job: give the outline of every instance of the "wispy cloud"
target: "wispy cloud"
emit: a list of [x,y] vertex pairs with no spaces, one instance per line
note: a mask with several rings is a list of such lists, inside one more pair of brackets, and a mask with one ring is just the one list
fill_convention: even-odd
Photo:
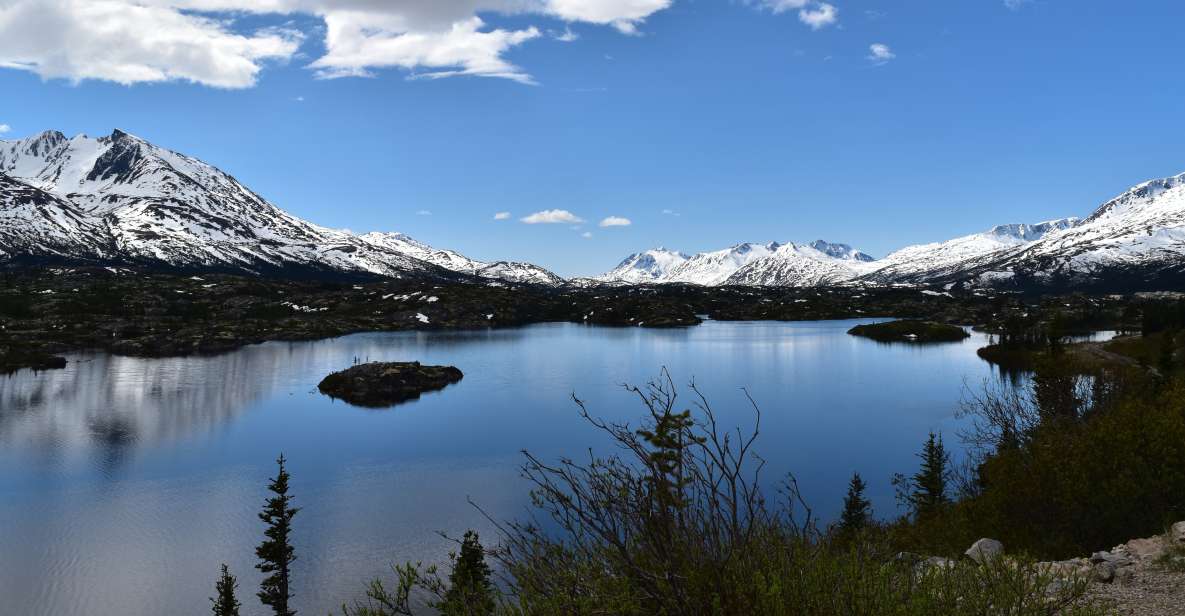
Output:
[[494,215],[493,219],[497,221],[507,220],[511,218],[511,213],[504,211],[502,212],[498,212]]
[[630,219],[624,217],[614,216],[610,216],[603,219],[598,225],[603,228],[629,226],[633,223]]
[[10,125],[6,124],[0,124],[0,135],[7,134],[5,133],[11,132],[12,129]]
[[1028,4],[1032,4],[1033,0],[1004,0],[1004,5],[1010,10],[1014,11],[1019,10]]
[[780,14],[792,11],[797,11],[799,20],[815,31],[837,23],[839,10],[835,5],[819,0],[744,0],[749,4],[754,4],[760,8],[767,10],[775,14]]
[[566,210],[560,209],[552,209],[533,213],[520,219],[522,223],[531,224],[571,224],[584,223],[583,219]]
[[870,53],[866,58],[877,65],[883,65],[896,58],[896,55],[888,45],[881,43],[874,43],[869,46]]
[[553,33],[552,37],[557,41],[567,43],[579,40],[580,36],[569,28],[564,28],[566,29],[562,32]]
[[586,231],[581,234],[581,237],[588,239],[593,237],[593,233]]
[[416,215],[421,216],[431,216],[432,212],[431,211],[422,209],[416,212]]
[[673,209],[668,208],[664,209],[660,212],[664,215],[673,216],[677,216],[675,217],[682,215]]
[[812,7],[804,8],[799,11],[799,19],[813,30],[818,30],[838,22],[838,8],[833,5],[826,3],[820,3]]

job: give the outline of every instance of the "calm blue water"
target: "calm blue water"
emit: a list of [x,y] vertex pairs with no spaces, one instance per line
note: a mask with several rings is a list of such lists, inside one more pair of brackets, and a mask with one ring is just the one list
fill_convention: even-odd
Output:
[[[579,420],[569,395],[577,393],[596,415],[618,420],[638,419],[642,411],[620,384],[642,383],[666,366],[680,385],[693,378],[714,404],[722,425],[750,426],[754,416],[739,388],[747,387],[764,411],[758,451],[768,462],[767,480],[793,470],[817,513],[835,515],[851,472],[863,474],[878,512],[894,512],[890,474],[915,470],[915,454],[929,430],[940,430],[956,443],[954,414],[965,382],[974,387],[993,373],[974,353],[985,338],[932,346],[887,345],[845,335],[861,320],[799,323],[716,323],[676,330],[613,329],[556,324],[487,332],[366,334],[319,342],[262,344],[213,358],[139,359],[81,353],[64,370],[0,377],[0,595],[5,613],[30,616],[206,614],[219,563],[226,562],[240,578],[245,614],[262,613],[253,595],[259,579],[252,554],[262,530],[256,515],[279,452],[289,457],[293,491],[304,510],[296,517],[296,606],[303,615],[322,614],[359,594],[366,579],[389,572],[388,563],[410,560],[440,561],[450,548],[434,531],[458,534],[473,527],[492,540],[492,528],[465,500],[470,497],[500,519],[525,512],[526,491],[517,471],[523,448],[548,459],[604,444],[596,432]],[[456,364],[466,375],[462,383],[385,412],[355,408],[317,394],[314,387],[326,373],[348,367],[354,359]]]

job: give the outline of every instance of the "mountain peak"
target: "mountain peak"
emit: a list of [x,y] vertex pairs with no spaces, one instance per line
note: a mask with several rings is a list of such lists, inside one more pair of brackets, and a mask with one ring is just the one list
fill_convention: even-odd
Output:
[[875,261],[875,258],[863,252],[853,249],[850,245],[841,243],[833,243],[820,239],[809,244],[810,247],[831,257],[843,260],[850,260],[864,262],[870,262]]

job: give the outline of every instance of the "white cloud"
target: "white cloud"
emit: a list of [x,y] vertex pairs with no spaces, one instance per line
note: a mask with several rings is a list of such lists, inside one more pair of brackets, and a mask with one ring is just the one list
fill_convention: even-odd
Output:
[[559,209],[552,209],[533,213],[521,219],[521,222],[528,224],[556,224],[563,223],[569,224],[585,222],[585,221],[567,210]]
[[10,125],[6,124],[0,124],[0,135],[6,134],[12,130]]
[[[423,79],[467,75],[505,78],[533,84],[530,74],[506,59],[507,52],[542,35],[535,24],[512,28],[490,27],[479,15],[516,15],[609,26],[631,34],[653,14],[669,7],[674,0],[0,0],[0,67],[28,70],[48,79],[98,79],[127,84],[169,81],[187,81],[223,88],[253,87],[267,62],[297,58],[304,35],[287,27],[244,31],[236,20],[243,15],[266,16],[286,25],[293,16],[310,16],[324,21],[324,54],[309,64],[319,77],[370,76],[377,70],[396,67]],[[573,40],[575,35],[566,27],[560,40]]]
[[799,11],[799,20],[814,30],[818,30],[838,22],[838,9],[833,5],[826,3],[820,3],[810,8],[804,8]]
[[482,19],[475,16],[453,23],[444,31],[408,31],[402,18],[343,12],[326,14],[327,33],[326,37],[327,53],[310,65],[320,77],[373,76],[373,69],[400,68],[410,71],[427,70],[412,76],[423,78],[436,78],[463,75],[507,78],[523,83],[534,83],[530,76],[502,57],[508,50],[541,35],[536,27],[512,31],[500,29],[486,30]]
[[506,220],[511,219],[511,212],[499,212],[494,215],[493,219],[497,221]]
[[617,216],[610,216],[603,219],[599,224],[600,227],[605,228],[610,227],[629,226],[633,223],[630,219]]
[[416,212],[416,215],[421,216],[431,216],[432,212],[428,210],[423,210],[423,209]]
[[569,28],[565,28],[564,32],[556,33],[552,33],[552,37],[556,40],[560,42],[570,43],[579,40],[580,36]]
[[839,9],[832,4],[818,0],[744,0],[750,4],[755,4],[760,8],[767,10],[775,14],[779,14],[791,11],[797,11],[799,20],[814,30],[818,30],[830,25],[837,23]]
[[1010,10],[1016,11],[1033,2],[1033,0],[1004,0],[1004,5]]
[[666,208],[668,209],[663,209],[661,213],[665,215],[674,216],[680,216],[680,213],[672,209]]
[[588,239],[586,238],[593,238],[593,233],[587,231],[583,233],[582,232],[581,237]]
[[867,59],[878,65],[884,64],[896,58],[896,54],[891,49],[888,45],[881,43],[875,43],[869,46],[870,53],[867,57]]
[[611,25],[624,34],[635,34],[639,25],[651,15],[667,8],[672,4],[673,0],[542,0],[546,7],[546,12],[554,16],[569,22],[584,22],[602,25]]
[[302,34],[291,30],[265,29],[247,33],[235,32],[228,22],[152,2],[133,2],[129,0],[0,0],[0,67],[28,70],[44,78],[60,78],[76,82],[92,78],[124,84],[171,81],[186,81],[222,88],[253,87],[266,61],[290,59],[301,44]]

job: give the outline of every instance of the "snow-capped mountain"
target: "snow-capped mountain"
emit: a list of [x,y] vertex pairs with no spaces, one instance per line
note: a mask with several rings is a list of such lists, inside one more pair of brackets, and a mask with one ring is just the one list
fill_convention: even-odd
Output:
[[85,250],[84,257],[91,259],[100,259],[111,250],[105,230],[86,214],[66,200],[0,173],[0,258],[15,258],[27,253],[51,256],[63,256],[75,254],[81,249]]
[[875,261],[864,261],[847,256],[837,257],[810,246],[789,243],[781,246],[771,254],[742,268],[729,277],[724,285],[805,287],[843,284],[876,267]]
[[[871,257],[844,244],[833,244],[819,240],[813,244],[829,249],[826,253],[812,246],[771,242],[766,244],[742,243],[723,250],[699,253],[690,257],[663,249],[631,255],[617,268],[596,278],[603,282],[632,283],[643,271],[647,283],[681,283],[708,286],[731,285],[788,286],[812,286],[845,282],[873,269]],[[660,267],[656,262],[655,256],[666,256],[667,260]]]
[[987,231],[940,242],[909,246],[895,251],[877,262],[880,267],[866,276],[870,280],[884,282],[916,281],[932,277],[935,273],[959,268],[980,258],[1026,246],[1051,234],[1057,233],[1073,227],[1081,221],[1077,218],[1066,218],[1035,224],[1008,224],[996,226]]
[[629,255],[614,269],[593,279],[600,282],[637,284],[656,283],[664,282],[669,272],[691,258],[681,252],[671,251],[661,247]]
[[501,261],[493,262],[485,262],[473,259],[454,251],[434,248],[402,233],[390,233],[372,232],[358,236],[361,240],[373,246],[403,254],[446,269],[483,278],[496,279],[517,283],[560,285],[565,282],[562,278],[546,269],[530,263]]
[[860,251],[853,249],[850,245],[839,243],[832,243],[821,240],[816,240],[808,246],[831,257],[843,260],[849,260],[865,262],[871,262],[877,260],[873,257]]
[[707,286],[716,286],[722,284],[739,270],[754,262],[767,257],[779,249],[780,245],[776,241],[766,244],[742,243],[723,250],[697,254],[671,269],[662,281],[669,282],[697,284]]
[[[378,274],[386,276],[456,272],[486,277],[507,275],[512,282],[553,280],[559,277],[534,266],[480,263],[450,251],[435,250],[401,234],[357,234],[322,227],[290,215],[239,183],[235,178],[199,160],[157,146],[117,129],[110,136],[97,138],[81,135],[70,138],[55,130],[17,141],[0,141],[0,172],[11,180],[0,186],[0,215],[6,226],[0,232],[0,249],[11,256],[99,259],[186,268],[214,268],[252,272],[289,270]],[[34,212],[54,223],[53,242],[38,240],[35,229],[48,223],[33,218]]]
[[1185,174],[1141,183],[1101,206],[1086,219],[1057,233],[1050,233],[1022,247],[969,262],[956,269],[928,273],[929,279],[939,278],[975,284],[999,286],[1032,286],[1166,288],[1174,287],[1185,281]]

